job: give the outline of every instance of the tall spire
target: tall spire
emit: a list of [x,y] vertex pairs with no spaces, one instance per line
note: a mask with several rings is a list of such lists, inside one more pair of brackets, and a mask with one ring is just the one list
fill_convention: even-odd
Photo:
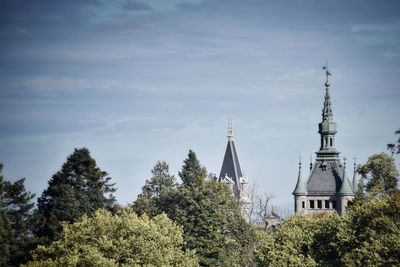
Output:
[[243,176],[238,156],[233,138],[232,120],[228,120],[228,131],[227,138],[228,140],[223,161],[220,174],[219,179],[222,180],[226,177],[228,177],[234,182],[236,190],[235,194],[238,194],[240,191],[240,178]]
[[329,92],[330,86],[329,77],[331,74],[328,69],[328,65],[327,64],[321,69],[325,70],[325,74],[326,78],[325,83],[325,94],[323,107],[322,112],[322,121],[319,125],[320,143],[320,148],[318,153],[317,151],[317,158],[337,158],[339,152],[336,152],[335,145],[336,124],[333,120],[333,116],[331,100]]

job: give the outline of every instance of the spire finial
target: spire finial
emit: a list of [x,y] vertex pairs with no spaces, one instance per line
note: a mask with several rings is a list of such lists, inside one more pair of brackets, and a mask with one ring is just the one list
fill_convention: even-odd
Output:
[[325,70],[326,79],[325,86],[328,90],[329,85],[330,87],[329,76],[331,76],[331,73],[329,72],[328,65],[328,60],[325,65],[321,68],[324,70]]
[[233,138],[233,132],[232,123],[232,119],[229,119],[228,122],[228,135],[227,133],[228,140],[232,140]]
[[299,168],[300,170],[302,163],[302,159],[301,154],[300,152],[299,159]]

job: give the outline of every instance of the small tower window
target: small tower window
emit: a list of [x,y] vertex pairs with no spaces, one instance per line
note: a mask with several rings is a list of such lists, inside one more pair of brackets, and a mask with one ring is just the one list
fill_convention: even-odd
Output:
[[304,210],[305,206],[305,201],[302,201],[302,207]]
[[310,200],[310,209],[314,209],[315,208],[314,204],[314,200]]
[[331,137],[330,139],[330,145],[332,148],[333,145],[333,141]]
[[318,209],[322,209],[322,200],[317,200],[317,207]]
[[325,146],[328,146],[328,138],[325,138]]
[[325,209],[329,209],[329,200],[325,200]]

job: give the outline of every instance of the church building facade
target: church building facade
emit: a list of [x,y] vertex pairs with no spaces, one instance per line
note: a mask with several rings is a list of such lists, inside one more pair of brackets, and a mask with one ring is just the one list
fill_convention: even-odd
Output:
[[310,164],[310,170],[307,179],[303,177],[302,172],[301,159],[299,163],[298,180],[293,193],[294,197],[294,205],[295,213],[302,215],[313,214],[336,211],[341,215],[345,213],[346,208],[349,202],[354,198],[357,186],[356,176],[355,172],[351,183],[346,172],[346,158],[342,162],[339,156],[340,152],[335,149],[335,136],[337,132],[337,126],[333,119],[332,106],[329,92],[330,86],[329,78],[330,74],[326,67],[324,67],[326,72],[325,93],[324,103],[322,113],[322,120],[319,124],[320,144],[320,149],[316,154],[316,158],[314,162]]

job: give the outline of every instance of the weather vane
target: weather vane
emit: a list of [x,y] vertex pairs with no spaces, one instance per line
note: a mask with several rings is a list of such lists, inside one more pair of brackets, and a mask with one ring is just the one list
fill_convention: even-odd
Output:
[[329,82],[329,76],[331,76],[331,72],[330,74],[328,67],[328,61],[322,68],[324,71],[325,69],[326,81],[325,83],[326,87],[329,87],[330,83]]

